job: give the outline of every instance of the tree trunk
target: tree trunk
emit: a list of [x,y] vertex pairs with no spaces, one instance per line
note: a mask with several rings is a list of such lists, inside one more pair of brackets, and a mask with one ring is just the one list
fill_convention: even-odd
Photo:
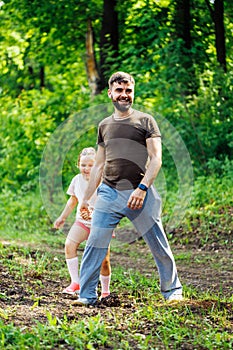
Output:
[[190,19],[190,0],[177,0],[176,3],[176,13],[175,22],[176,32],[178,37],[183,39],[185,48],[189,50],[191,47],[191,40]]
[[45,71],[43,65],[42,67],[41,65],[39,74],[40,78],[40,88],[43,89],[41,88],[45,87]]
[[106,86],[108,76],[111,70],[111,63],[107,62],[107,58],[113,57],[111,58],[115,59],[118,55],[118,43],[119,39],[118,34],[118,15],[115,9],[116,4],[117,0],[104,0],[102,24],[100,42],[100,67],[101,85],[103,90]]
[[225,38],[224,17],[224,1],[222,0],[215,0],[214,3],[214,14],[215,34],[215,38],[217,55],[217,59],[220,64],[223,68],[225,72],[227,71],[226,62],[226,55]]
[[101,92],[100,87],[100,79],[97,67],[94,50],[94,44],[93,31],[91,23],[91,20],[88,20],[88,25],[86,37],[86,68],[89,86],[90,86],[92,93],[92,95],[96,95]]
[[182,39],[182,45],[179,44],[180,49],[179,54],[179,65],[185,69],[185,75],[181,76],[179,81],[182,86],[182,94],[186,95],[191,93],[192,94],[196,92],[197,84],[194,67],[193,66],[193,60],[191,50],[192,46],[191,31],[191,23],[190,4],[190,0],[176,0],[175,5],[174,25],[175,29],[175,37],[177,40]]

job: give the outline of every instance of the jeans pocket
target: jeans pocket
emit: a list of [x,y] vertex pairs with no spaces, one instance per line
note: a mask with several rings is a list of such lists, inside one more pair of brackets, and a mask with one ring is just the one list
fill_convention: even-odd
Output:
[[117,199],[117,191],[109,186],[103,183],[98,187],[97,192],[97,194],[99,198],[103,199],[103,200],[108,202],[111,201],[111,202]]

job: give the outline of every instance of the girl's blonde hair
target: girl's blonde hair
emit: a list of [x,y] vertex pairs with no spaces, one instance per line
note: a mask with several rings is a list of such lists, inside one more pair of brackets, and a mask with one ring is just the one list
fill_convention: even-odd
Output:
[[86,147],[88,148],[84,148],[80,153],[78,157],[78,163],[77,161],[78,165],[80,162],[80,158],[83,156],[89,156],[95,158],[96,154],[96,152],[94,148],[92,147]]

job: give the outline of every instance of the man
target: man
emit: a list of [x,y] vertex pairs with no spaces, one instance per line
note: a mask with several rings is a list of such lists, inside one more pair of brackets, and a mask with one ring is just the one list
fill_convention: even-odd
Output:
[[182,287],[178,277],[175,262],[160,220],[161,208],[161,200],[153,185],[155,179],[161,167],[161,136],[157,124],[152,116],[133,109],[134,92],[135,80],[129,73],[117,72],[110,77],[109,82],[108,96],[112,100],[114,107],[114,113],[99,124],[98,133],[98,147],[96,161],[91,171],[90,180],[80,209],[88,209],[88,200],[97,188],[98,195],[92,220],[91,232],[85,248],[81,264],[80,277],[80,297],[75,304],[82,305],[94,305],[98,299],[96,291],[99,278],[101,264],[107,252],[114,229],[122,218],[126,216],[134,225],[136,229],[142,236],[150,248],[159,272],[161,292],[164,298],[169,301],[182,300]]

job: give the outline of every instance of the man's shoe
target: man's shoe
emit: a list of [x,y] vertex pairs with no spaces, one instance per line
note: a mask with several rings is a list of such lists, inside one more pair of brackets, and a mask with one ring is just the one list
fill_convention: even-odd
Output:
[[92,302],[86,298],[80,298],[80,296],[77,300],[72,303],[73,306],[78,306],[95,307],[101,307],[101,302],[98,300],[96,300]]
[[182,295],[183,294],[175,294],[175,293],[171,295],[165,300],[169,303],[178,302],[179,302],[183,300],[184,299]]
[[87,306],[91,305],[89,301],[87,300],[89,299],[84,298],[80,298],[80,296],[77,300],[72,303],[72,305],[79,306]]
[[67,294],[71,295],[78,294],[80,290],[80,285],[74,282],[73,282],[69,285],[71,286],[69,286],[62,291],[63,294]]
[[100,299],[102,300],[98,300],[91,302],[86,298],[80,298],[80,297],[75,301],[72,304],[72,305],[77,306],[81,306],[101,308],[112,307],[117,307],[121,305],[118,295],[114,293],[112,293],[107,296],[103,298]]

